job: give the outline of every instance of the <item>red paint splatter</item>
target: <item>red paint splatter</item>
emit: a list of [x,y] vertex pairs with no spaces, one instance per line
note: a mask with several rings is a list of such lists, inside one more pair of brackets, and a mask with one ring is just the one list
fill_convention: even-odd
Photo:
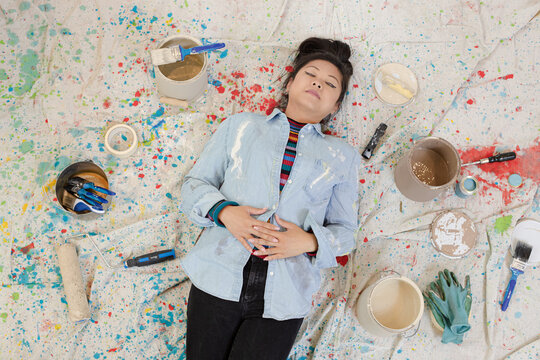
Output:
[[135,100],[132,105],[134,106],[138,106],[139,105],[139,101]]
[[499,79],[507,80],[509,79],[513,79],[514,75],[513,74],[510,74],[506,75],[502,77],[496,78]]
[[123,119],[123,122],[128,122],[129,120],[129,118],[127,117]]
[[112,316],[112,312],[109,312],[108,315],[110,318]]
[[224,93],[225,89],[223,86],[220,86],[216,88],[218,92],[218,93],[222,94],[220,93]]
[[62,228],[61,233],[66,233],[67,231],[67,229],[63,229]]
[[235,78],[245,78],[245,74],[242,73],[237,71],[238,72],[233,72],[231,75]]
[[20,250],[23,254],[27,254],[30,250],[34,248],[34,244],[32,241],[32,243],[20,249]]
[[156,189],[159,189],[162,185],[161,184],[157,184],[156,187]]
[[261,92],[262,90],[262,89],[261,85],[257,84],[256,84],[252,86],[251,89],[253,91],[257,93],[257,92]]
[[103,106],[106,110],[107,109],[111,106],[111,101],[110,103],[109,99],[107,99],[103,102]]
[[292,66],[286,66],[285,69],[286,72],[293,72],[294,70]]
[[[507,179],[509,175],[516,173],[525,179],[532,179],[537,182],[540,177],[540,167],[536,165],[540,163],[540,138],[537,138],[533,141],[537,144],[525,149],[516,148],[517,158],[506,162],[490,163],[480,165],[479,169],[484,172],[494,174],[498,180],[498,186],[489,180],[481,178],[483,176],[477,176],[478,180],[486,185],[480,190],[481,194],[485,194],[491,189],[495,188],[502,192],[503,200],[506,206],[512,201],[511,196],[515,191],[508,183]],[[460,156],[463,163],[470,162],[489,157],[494,155],[496,146],[489,146],[481,148],[474,148],[463,151],[459,150]]]
[[348,255],[343,255],[345,256],[340,256],[336,257],[336,261],[342,266],[345,266],[348,262],[349,258]]
[[516,112],[521,112],[522,110],[522,106],[518,106],[516,109]]
[[170,304],[168,305],[169,309],[170,310],[174,310],[174,306]]
[[118,65],[118,67],[123,67],[123,63],[121,62],[119,62]]
[[366,236],[363,241],[365,242],[363,243],[367,243],[368,242],[368,238]]
[[484,78],[485,76],[485,72],[483,71],[478,71],[478,74],[480,78]]
[[475,102],[474,99],[468,99],[467,102],[467,104],[471,105]]
[[357,84],[353,84],[353,88],[357,88],[360,86]]
[[365,179],[360,179],[360,183],[364,184],[365,183]]
[[143,174],[139,174],[138,177],[142,179],[143,178],[146,176]]
[[141,96],[141,92],[138,90],[137,92],[136,90],[135,97],[140,97]]
[[276,100],[272,98],[268,99],[264,99],[262,105],[260,106],[260,110],[264,110],[266,108],[265,114],[270,115],[274,109],[278,104]]
[[115,352],[119,349],[117,348],[112,348],[107,351],[109,352]]

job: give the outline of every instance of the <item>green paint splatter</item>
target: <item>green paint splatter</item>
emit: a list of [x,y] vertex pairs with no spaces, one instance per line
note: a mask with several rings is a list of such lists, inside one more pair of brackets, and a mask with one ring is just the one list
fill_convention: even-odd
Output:
[[38,5],[39,9],[44,12],[47,12],[54,9],[54,7],[52,5],[48,4],[44,4],[42,5]]
[[5,313],[0,313],[0,318],[2,318],[4,322],[6,322],[7,316],[8,314],[4,312]]
[[502,234],[507,231],[511,224],[512,216],[513,215],[507,215],[509,216],[504,216],[496,219],[494,227],[496,232],[500,234]]
[[20,78],[24,81],[23,86],[14,87],[13,91],[15,95],[19,96],[30,91],[39,76],[39,71],[37,70],[37,66],[39,59],[37,54],[35,51],[28,49],[26,54],[20,58],[21,66]]
[[18,34],[11,32],[9,29],[7,30],[9,39],[7,40],[8,44],[13,46],[19,43],[19,39],[17,35]]
[[17,292],[13,293],[12,296],[13,300],[17,301],[19,298],[19,293]]
[[26,141],[27,140],[23,141],[19,147],[19,150],[24,154],[28,152],[34,148],[34,140]]
[[8,78],[8,76],[5,70],[4,69],[0,69],[0,80],[7,80]]
[[25,11],[25,10],[29,9],[31,4],[29,2],[25,1],[23,3],[22,1],[20,5],[19,6],[19,10],[21,11]]

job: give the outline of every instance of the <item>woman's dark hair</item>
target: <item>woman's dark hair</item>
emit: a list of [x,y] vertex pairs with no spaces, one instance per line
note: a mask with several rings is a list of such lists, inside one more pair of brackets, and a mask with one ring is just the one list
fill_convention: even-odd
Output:
[[288,102],[288,95],[286,92],[286,87],[289,81],[295,78],[300,69],[312,60],[325,60],[336,66],[342,75],[341,88],[341,92],[337,102],[341,103],[347,91],[349,81],[353,73],[353,67],[349,60],[351,53],[349,45],[338,40],[311,37],[303,41],[299,47],[292,65],[292,71],[286,73],[282,86],[282,95],[279,101],[279,108],[285,109]]

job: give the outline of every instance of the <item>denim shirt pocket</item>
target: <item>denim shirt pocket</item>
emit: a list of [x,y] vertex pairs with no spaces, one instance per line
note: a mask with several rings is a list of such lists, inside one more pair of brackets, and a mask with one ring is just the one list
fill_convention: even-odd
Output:
[[338,176],[333,168],[325,161],[319,159],[315,161],[312,169],[308,172],[305,184],[303,189],[311,203],[321,203],[328,202],[332,194],[333,187],[338,181]]

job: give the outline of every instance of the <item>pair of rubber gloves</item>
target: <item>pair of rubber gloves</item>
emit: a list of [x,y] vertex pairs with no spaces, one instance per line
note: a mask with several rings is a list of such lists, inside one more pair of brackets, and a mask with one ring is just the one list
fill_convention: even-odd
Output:
[[437,323],[444,329],[442,339],[442,343],[450,343],[461,344],[463,340],[464,335],[471,327],[468,321],[471,308],[472,300],[470,285],[470,279],[468,275],[466,276],[465,287],[461,286],[457,279],[455,274],[447,269],[439,272],[439,278],[435,281],[431,282],[428,288],[424,293],[424,297]]

